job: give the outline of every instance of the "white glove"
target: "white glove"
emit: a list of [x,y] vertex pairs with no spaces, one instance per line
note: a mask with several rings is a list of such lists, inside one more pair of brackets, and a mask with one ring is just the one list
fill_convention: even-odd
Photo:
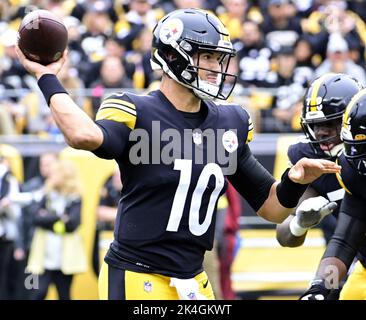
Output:
[[170,285],[171,287],[175,287],[177,291],[179,298],[179,300],[207,300],[207,297],[199,293],[199,285],[197,281],[193,278],[189,279],[185,279],[171,278]]
[[319,224],[322,220],[325,217],[334,211],[337,207],[337,202],[330,202],[322,196],[318,196],[304,200],[297,208],[295,216],[290,223],[290,230],[293,235],[297,236],[301,236],[307,232],[307,230]]

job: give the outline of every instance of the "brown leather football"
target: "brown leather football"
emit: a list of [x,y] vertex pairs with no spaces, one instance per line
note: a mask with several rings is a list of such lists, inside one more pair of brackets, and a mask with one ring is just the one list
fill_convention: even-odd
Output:
[[30,60],[35,61],[44,65],[47,65],[60,59],[67,45],[68,39],[68,32],[61,20],[52,13],[46,10],[36,10],[27,14],[23,19],[19,28],[18,41],[19,47],[25,56]]

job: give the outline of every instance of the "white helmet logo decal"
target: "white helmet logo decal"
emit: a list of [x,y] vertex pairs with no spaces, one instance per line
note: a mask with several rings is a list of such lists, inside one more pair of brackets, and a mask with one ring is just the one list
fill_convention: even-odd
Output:
[[169,44],[179,39],[183,32],[184,27],[183,23],[180,19],[176,18],[172,18],[174,19],[169,19],[168,21],[164,22],[160,30],[159,36],[161,40],[164,44]]

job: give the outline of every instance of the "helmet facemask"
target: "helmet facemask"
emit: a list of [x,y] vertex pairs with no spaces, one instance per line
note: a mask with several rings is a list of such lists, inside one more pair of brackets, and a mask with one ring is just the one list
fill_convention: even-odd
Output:
[[[195,42],[191,40],[182,40],[179,45],[175,40],[171,42],[172,49],[164,53],[157,50],[154,52],[154,56],[163,66],[163,70],[173,79],[184,86],[192,89],[195,95],[201,99],[208,100],[218,99],[225,100],[229,97],[236,83],[237,76],[227,72],[231,63],[235,63],[231,60],[235,55],[235,51],[226,47],[215,47],[208,45],[206,46]],[[209,53],[220,53],[219,64],[221,70],[212,70],[201,66],[202,62],[202,55]],[[203,72],[207,72],[216,78],[216,83],[202,79],[199,75]]]
[[357,140],[353,139],[351,131],[343,127],[341,136],[344,143],[344,153],[347,160],[352,167],[360,174],[366,176],[366,139],[361,140]]
[[[302,119],[301,123],[303,131],[307,137],[315,153],[323,157],[324,159],[324,153],[329,160],[337,156],[343,147],[342,141],[340,139],[340,134],[341,130],[342,120],[341,116],[339,116],[331,119],[326,119],[310,120]],[[331,130],[335,133],[331,135],[328,134]],[[323,134],[318,132],[323,130]],[[320,129],[324,126],[326,129]]]
[[343,146],[340,136],[341,132],[341,119],[348,104],[354,95],[360,91],[362,87],[355,79],[344,74],[326,73],[313,81],[305,94],[301,122],[304,133],[310,141],[316,154],[323,158],[324,154],[332,159],[342,150]]
[[[153,37],[151,63],[153,70],[161,69],[172,79],[184,86],[192,90],[195,95],[201,99],[217,99],[226,100],[230,95],[236,83],[237,76],[228,72],[231,60],[236,54],[230,39],[228,31],[219,19],[212,14],[200,9],[180,9],[172,12],[160,20],[153,32]],[[214,54],[218,57],[218,61],[213,64],[213,60],[209,61],[202,61],[201,55],[208,52]],[[208,73],[210,77],[206,77]]]

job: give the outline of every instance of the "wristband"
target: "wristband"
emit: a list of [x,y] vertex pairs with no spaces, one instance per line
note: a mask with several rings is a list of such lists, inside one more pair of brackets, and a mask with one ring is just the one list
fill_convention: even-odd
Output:
[[298,223],[297,218],[297,216],[295,216],[291,221],[289,225],[290,231],[292,234],[293,235],[297,237],[303,236],[307,231],[309,229],[301,227]]
[[288,168],[283,174],[281,178],[281,182],[277,186],[276,191],[277,197],[281,205],[286,208],[295,208],[297,205],[299,200],[307,188],[309,184],[301,184],[293,182],[289,177],[288,173],[290,169]]
[[59,93],[66,93],[67,95],[67,91],[65,89],[54,74],[45,74],[41,76],[41,77],[38,81],[38,85],[47,103],[47,105],[50,105],[50,100],[53,95]]

